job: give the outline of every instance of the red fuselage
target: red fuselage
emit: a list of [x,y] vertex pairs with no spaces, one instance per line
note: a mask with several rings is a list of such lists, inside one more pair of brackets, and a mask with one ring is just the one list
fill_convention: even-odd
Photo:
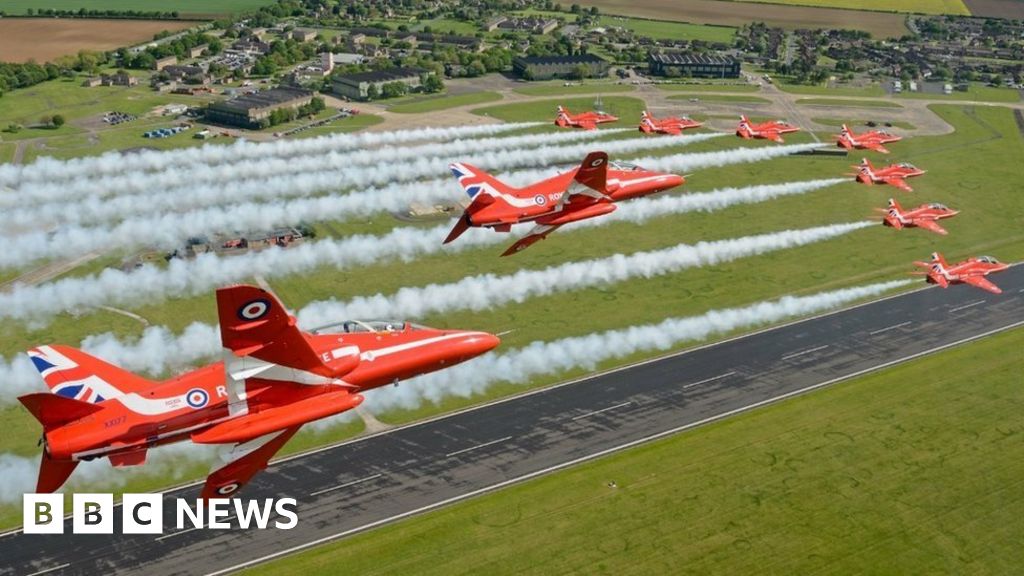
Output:
[[118,454],[188,439],[201,443],[243,442],[263,434],[343,412],[356,406],[362,401],[361,392],[457,364],[491,350],[499,343],[497,337],[481,332],[445,331],[394,323],[401,329],[390,331],[320,334],[308,335],[315,345],[329,348],[358,347],[358,356],[353,357],[347,372],[334,377],[273,367],[245,380],[247,413],[233,416],[229,414],[224,365],[218,362],[159,383],[144,394],[133,393],[101,402],[101,411],[46,432],[47,449],[52,459],[77,460]]

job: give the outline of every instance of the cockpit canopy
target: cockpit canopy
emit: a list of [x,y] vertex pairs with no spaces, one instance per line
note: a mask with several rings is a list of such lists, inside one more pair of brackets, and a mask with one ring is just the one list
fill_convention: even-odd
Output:
[[984,255],[986,256],[980,256],[977,260],[980,262],[988,264],[997,264],[1001,263],[995,258],[990,256]]
[[899,163],[898,166],[905,169],[916,170],[916,166],[910,163]]
[[425,327],[410,323],[399,321],[385,321],[387,320],[372,321],[346,320],[318,327],[312,330],[314,334],[337,333],[344,333],[348,334],[359,333],[386,333],[401,332],[408,330],[422,329]]
[[949,211],[948,207],[940,203],[932,203],[928,205],[929,208],[944,211]]
[[621,161],[613,161],[609,160],[609,167],[614,170],[625,171],[637,171],[644,169],[640,166],[629,162]]

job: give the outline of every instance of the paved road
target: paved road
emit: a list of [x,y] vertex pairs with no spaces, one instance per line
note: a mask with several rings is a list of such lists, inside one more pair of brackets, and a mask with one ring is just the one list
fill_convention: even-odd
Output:
[[[247,487],[247,498],[294,497],[299,501],[299,527],[289,531],[197,530],[174,532],[169,518],[164,536],[47,536],[15,534],[0,537],[0,572],[7,574],[192,574],[215,573],[358,531],[708,421],[997,331],[1024,324],[1024,266],[1017,266],[993,278],[1006,292],[998,296],[965,286],[921,290],[720,343],[340,445],[275,464]],[[189,487],[168,495],[195,498],[199,487]],[[164,504],[168,517],[173,506]]]

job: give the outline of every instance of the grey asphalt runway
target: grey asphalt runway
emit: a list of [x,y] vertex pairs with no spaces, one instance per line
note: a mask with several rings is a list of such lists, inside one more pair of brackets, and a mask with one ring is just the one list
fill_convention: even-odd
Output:
[[1017,266],[990,278],[1005,291],[999,296],[966,286],[920,290],[688,351],[338,445],[275,463],[246,487],[244,498],[291,497],[298,499],[299,526],[291,530],[174,530],[172,497],[197,497],[198,485],[165,494],[165,532],[161,535],[70,535],[51,536],[13,533],[0,537],[0,574],[206,574],[227,572],[329,541],[691,427],[990,334],[1024,324],[1024,266]]

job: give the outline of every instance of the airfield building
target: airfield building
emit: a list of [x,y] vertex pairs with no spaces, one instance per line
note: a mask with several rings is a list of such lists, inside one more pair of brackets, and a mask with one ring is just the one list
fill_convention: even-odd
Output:
[[740,73],[740,62],[730,57],[711,54],[702,54],[665,51],[667,52],[652,52],[647,56],[651,75],[678,77],[713,78],[738,78]]
[[420,68],[392,68],[383,70],[333,76],[332,81],[332,88],[335,93],[353,100],[362,100],[367,98],[370,85],[375,86],[378,92],[382,91],[383,85],[393,82],[401,82],[412,88],[421,86],[421,76],[428,71]]
[[228,100],[211,104],[206,111],[206,119],[211,122],[246,128],[259,129],[274,111],[283,108],[290,108],[295,109],[310,103],[314,95],[313,91],[289,87],[278,87],[241,96]]
[[578,55],[565,55],[530,57],[518,57],[513,62],[513,71],[521,77],[536,80],[545,80],[555,78],[569,78],[578,77],[581,70],[586,72],[582,76],[589,77],[602,77],[607,75],[610,67],[609,62],[593,54],[580,54]]

